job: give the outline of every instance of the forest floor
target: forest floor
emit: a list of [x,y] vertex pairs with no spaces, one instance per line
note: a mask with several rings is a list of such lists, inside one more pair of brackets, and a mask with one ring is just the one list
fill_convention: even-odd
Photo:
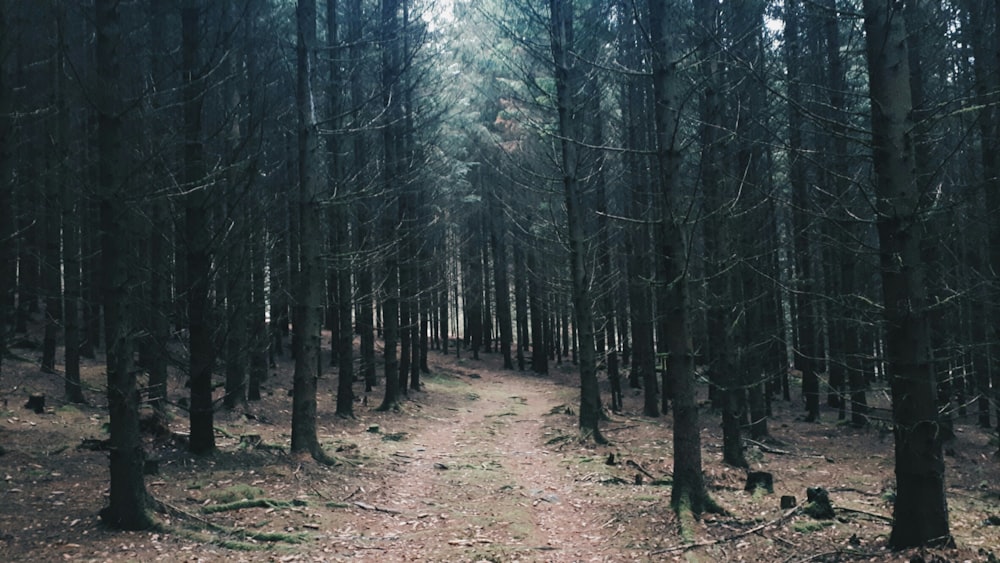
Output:
[[[216,416],[218,452],[208,457],[191,456],[180,443],[187,429],[186,413],[176,406],[187,393],[179,376],[171,379],[172,436],[148,439],[149,456],[159,460],[158,472],[147,477],[148,491],[168,510],[157,514],[159,529],[145,532],[116,532],[101,525],[97,513],[107,501],[108,453],[80,447],[85,439],[105,439],[107,419],[101,364],[89,362],[83,370],[91,405],[61,404],[62,379],[39,371],[35,350],[13,349],[19,357],[4,359],[0,396],[0,561],[429,561],[466,562],[553,561],[996,561],[1000,548],[1000,464],[992,456],[997,444],[971,420],[959,422],[946,469],[951,523],[958,549],[893,553],[886,549],[892,505],[892,437],[884,423],[860,430],[838,423],[835,411],[824,411],[821,423],[803,423],[799,403],[776,402],[770,441],[746,449],[752,469],[774,474],[774,494],[744,492],[745,472],[722,465],[718,415],[702,407],[704,467],[711,494],[730,514],[706,516],[695,525],[693,541],[682,540],[669,505],[672,454],[670,417],[652,418],[641,416],[641,390],[625,390],[625,408],[603,425],[610,445],[579,442],[576,373],[572,365],[555,366],[547,377],[500,370],[499,356],[485,353],[479,361],[431,352],[423,390],[410,393],[399,412],[376,412],[382,388],[358,401],[354,421],[334,417],[335,375],[320,380],[318,429],[322,444],[343,463],[332,468],[289,454],[291,361],[280,362],[266,383],[264,400]],[[780,509],[780,495],[794,495],[802,507],[807,487],[826,487],[836,511],[835,519],[817,521],[797,510]],[[21,407],[30,393],[45,393],[49,403],[41,415]]]

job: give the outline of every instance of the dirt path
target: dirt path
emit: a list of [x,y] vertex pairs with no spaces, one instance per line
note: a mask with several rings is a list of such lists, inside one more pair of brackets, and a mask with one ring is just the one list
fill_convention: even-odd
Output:
[[374,508],[364,522],[369,530],[391,530],[363,547],[379,560],[504,561],[599,561],[610,559],[612,529],[604,525],[613,519],[587,499],[591,483],[577,481],[578,475],[566,466],[564,454],[553,453],[545,443],[558,434],[549,423],[556,417],[560,427],[567,422],[565,413],[553,415],[552,410],[565,405],[572,396],[570,390],[530,376],[496,371],[481,363],[458,369],[453,365],[433,367],[440,376],[429,381],[426,393],[435,395],[434,406],[422,415],[429,420],[414,435],[399,443],[400,448],[391,455],[395,469],[363,503]]
[[[575,413],[578,395],[573,367],[552,365],[548,378],[501,370],[498,356],[486,354],[480,362],[433,354],[425,389],[404,400],[401,412],[377,413],[381,388],[356,405],[356,420],[342,420],[333,414],[336,377],[323,377],[318,398],[318,433],[325,448],[346,462],[331,468],[288,453],[292,364],[283,360],[267,379],[264,398],[234,411],[219,411],[215,420],[218,451],[206,457],[192,456],[178,439],[186,429],[186,411],[175,408],[168,437],[147,437],[148,454],[159,461],[158,470],[146,480],[148,491],[171,510],[156,514],[163,527],[141,532],[121,532],[103,527],[98,517],[108,486],[107,452],[80,447],[84,440],[106,438],[107,411],[99,393],[104,369],[92,362],[83,373],[93,404],[67,405],[57,402],[64,384],[58,376],[37,373],[37,362],[8,361],[0,413],[0,561],[271,561],[418,562],[748,561],[804,561],[816,554],[832,554],[827,560],[904,561],[912,554],[886,550],[893,487],[890,443],[878,427],[860,430],[843,427],[832,416],[819,423],[802,422],[799,403],[777,403],[770,424],[774,448],[747,447],[751,468],[774,474],[775,494],[744,492],[745,471],[722,465],[718,416],[707,408],[702,410],[703,464],[710,493],[732,514],[721,517],[708,515],[694,526],[695,549],[685,549],[669,504],[672,439],[669,417],[642,417],[642,392],[627,390],[624,409],[602,427],[614,444],[600,447],[579,441]],[[948,457],[949,507],[958,550],[941,551],[943,561],[989,560],[1000,541],[993,435],[967,421],[958,426],[953,455]],[[801,513],[787,519],[778,501],[785,494],[803,498],[806,487],[827,487],[838,510],[836,520],[817,522]],[[41,413],[19,408],[27,392],[44,392],[56,402]],[[171,382],[171,405],[188,394],[179,375]],[[612,452],[617,464],[604,463]]]

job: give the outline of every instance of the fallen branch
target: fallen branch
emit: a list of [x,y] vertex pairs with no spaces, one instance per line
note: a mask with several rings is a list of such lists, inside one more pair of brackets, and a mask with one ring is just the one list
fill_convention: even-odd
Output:
[[829,489],[830,493],[843,492],[854,492],[866,496],[876,497],[881,495],[882,493],[865,491],[857,488],[851,487],[837,487]]
[[867,552],[851,549],[839,549],[837,550],[813,554],[804,558],[796,560],[797,555],[794,555],[785,560],[784,563],[789,563],[793,561],[796,563],[806,563],[817,560],[824,559],[829,556],[835,556],[839,557],[847,554],[853,558],[872,558],[883,554],[876,552]]
[[371,505],[360,501],[355,501],[354,505],[360,508],[367,510],[386,513],[396,515],[402,514],[401,511],[389,508],[381,507],[375,505]]
[[244,499],[233,502],[216,505],[208,505],[201,508],[202,514],[209,514],[221,512],[240,510],[246,508],[283,508],[293,506],[302,506],[306,504],[302,501],[296,500],[290,501],[286,501],[264,498],[259,498],[255,499]]
[[621,431],[628,429],[637,428],[641,426],[637,424],[635,425],[629,425],[613,428],[606,428],[602,431],[606,433]]
[[718,539],[705,541],[688,543],[657,550],[650,553],[650,555],[656,555],[678,551],[686,551],[695,548],[709,546],[732,541],[758,532],[769,527],[777,525],[786,520],[800,510],[800,506],[788,510],[776,519],[732,535]]
[[837,506],[835,510],[865,515],[870,517],[890,523],[894,522],[892,518],[880,514],[857,509],[842,507]]
[[746,438],[744,440],[747,444],[751,444],[759,448],[762,452],[767,453],[779,455],[798,455],[793,452],[774,448],[773,448],[761,442]]
[[654,481],[657,479],[640,465],[632,460],[627,460],[626,463],[627,466],[632,467],[639,471],[649,478],[650,480]]

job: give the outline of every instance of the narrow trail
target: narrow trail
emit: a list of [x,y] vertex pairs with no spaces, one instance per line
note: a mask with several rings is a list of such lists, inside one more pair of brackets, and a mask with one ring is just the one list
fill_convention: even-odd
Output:
[[419,416],[426,420],[390,455],[393,469],[366,497],[365,525],[369,531],[371,560],[390,561],[590,561],[621,560],[621,546],[612,545],[614,518],[592,501],[594,483],[580,480],[574,453],[553,451],[560,444],[546,445],[569,423],[566,414],[552,414],[553,410],[573,402],[574,390],[533,376],[492,369],[492,360],[470,363],[439,362],[431,368],[438,376],[427,383],[427,393],[436,394],[432,404],[422,408]]

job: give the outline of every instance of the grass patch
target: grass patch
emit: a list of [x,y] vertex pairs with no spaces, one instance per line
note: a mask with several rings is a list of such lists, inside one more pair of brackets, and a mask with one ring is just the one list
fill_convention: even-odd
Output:
[[293,506],[303,506],[307,503],[301,500],[285,501],[263,498],[254,498],[250,499],[243,499],[225,503],[205,506],[201,508],[201,512],[205,514],[210,514],[222,512],[240,510],[246,508],[281,508]]
[[833,525],[833,522],[827,521],[804,520],[795,522],[792,527],[794,531],[804,534],[816,532]]
[[468,385],[466,382],[452,375],[440,373],[431,373],[433,374],[421,376],[425,382],[431,382],[446,387],[456,387]]
[[[234,503],[238,501],[255,499],[263,495],[264,491],[262,489],[243,484],[237,484],[221,490],[208,492],[208,497],[215,502],[222,504]],[[201,488],[199,487],[190,487],[193,488]]]
[[553,445],[557,444],[571,440],[571,437],[567,435],[559,435],[550,439],[545,442],[546,445]]

